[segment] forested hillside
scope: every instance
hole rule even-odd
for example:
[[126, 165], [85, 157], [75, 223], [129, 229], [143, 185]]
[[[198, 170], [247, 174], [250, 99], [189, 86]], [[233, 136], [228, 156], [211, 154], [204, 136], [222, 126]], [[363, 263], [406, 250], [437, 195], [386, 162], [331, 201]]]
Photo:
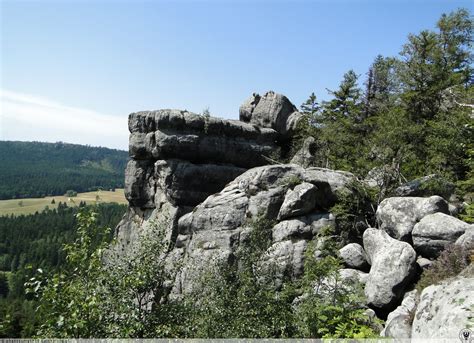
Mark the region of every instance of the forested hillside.
[[77, 192], [84, 192], [98, 189], [123, 188], [125, 166], [127, 161], [127, 152], [123, 151], [105, 148], [62, 143], [21, 142], [5, 141], [0, 141], [0, 158], [1, 162], [0, 175], [0, 199], [39, 197], [65, 194], [67, 190], [73, 190]]
[[[25, 299], [24, 284], [34, 269], [40, 268], [51, 272], [64, 264], [66, 253], [62, 246], [73, 242], [76, 238], [77, 212], [91, 207], [82, 205], [78, 207], [69, 207], [62, 202], [57, 209], [47, 210], [33, 215], [9, 216], [0, 217], [0, 337], [17, 337], [21, 335], [29, 337], [34, 333], [35, 319], [35, 303], [32, 298]], [[95, 207], [97, 224], [103, 227], [114, 228], [123, 216], [126, 206], [112, 203], [104, 203]], [[99, 238], [110, 242], [114, 230], [104, 231], [105, 237]], [[98, 242], [91, 242], [95, 246]]]

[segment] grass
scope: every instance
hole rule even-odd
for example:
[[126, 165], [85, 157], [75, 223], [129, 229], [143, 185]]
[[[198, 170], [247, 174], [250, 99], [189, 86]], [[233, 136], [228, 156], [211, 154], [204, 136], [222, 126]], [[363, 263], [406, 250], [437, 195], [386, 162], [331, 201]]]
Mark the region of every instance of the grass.
[[[14, 215], [31, 214], [42, 211], [47, 205], [50, 209], [57, 208], [59, 202], [66, 203], [70, 206], [78, 206], [81, 201], [84, 201], [88, 204], [94, 204], [98, 199], [99, 202], [108, 203], [113, 202], [121, 204], [129, 204], [125, 198], [123, 189], [116, 189], [115, 192], [109, 191], [97, 191], [81, 193], [78, 193], [76, 197], [57, 196], [53, 196], [42, 198], [28, 198], [22, 199], [0, 200], [0, 216], [13, 214]], [[51, 204], [54, 198], [55, 203]]]

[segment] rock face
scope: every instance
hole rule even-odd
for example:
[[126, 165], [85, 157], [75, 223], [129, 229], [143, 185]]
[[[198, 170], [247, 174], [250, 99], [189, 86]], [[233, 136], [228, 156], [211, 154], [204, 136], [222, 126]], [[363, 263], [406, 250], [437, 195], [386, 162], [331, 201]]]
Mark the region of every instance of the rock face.
[[418, 223], [414, 227], [412, 234], [414, 246], [418, 253], [425, 257], [432, 258], [436, 258], [445, 247], [451, 243], [455, 243], [457, 239], [470, 229], [471, 225], [468, 224], [458, 219], [443, 213], [436, 213], [426, 216]]
[[465, 233], [458, 238], [455, 243], [457, 245], [459, 245], [467, 248], [468, 247], [474, 247], [474, 224], [472, 224], [466, 229]]
[[125, 195], [130, 205], [127, 215], [117, 228], [117, 237], [123, 247], [125, 242], [150, 220], [156, 221], [159, 216], [161, 225], [166, 216], [169, 233], [166, 235], [173, 241], [177, 236], [177, 218], [190, 211], [193, 207], [202, 202], [210, 195], [219, 192], [225, 185], [250, 168], [266, 164], [266, 156], [280, 152], [277, 142], [281, 135], [273, 129], [233, 120], [225, 120], [198, 115], [187, 111], [173, 110], [159, 110], [133, 113], [129, 115], [129, 129], [130, 133], [129, 152], [131, 159], [127, 166], [125, 175]]
[[394, 309], [403, 295], [406, 287], [413, 278], [416, 270], [416, 254], [414, 250], [408, 243], [399, 241], [390, 237], [385, 231], [373, 228], [369, 228], [364, 233], [363, 238], [364, 248], [367, 254], [368, 261], [371, 265], [369, 275], [365, 289], [365, 293], [369, 305], [377, 311], [383, 316]]
[[241, 121], [250, 123], [260, 127], [271, 128], [283, 135], [286, 135], [294, 129], [298, 120], [301, 116], [294, 105], [290, 102], [286, 96], [270, 91], [261, 96], [255, 93], [241, 105], [239, 112], [239, 117]]
[[417, 306], [419, 300], [417, 291], [413, 290], [405, 294], [404, 298], [400, 306], [399, 306], [392, 312], [388, 315], [384, 330], [379, 334], [383, 337], [388, 337], [404, 339], [411, 338], [412, 322]]
[[[281, 153], [301, 115], [285, 96], [269, 92], [262, 96], [255, 94], [240, 107], [240, 121], [218, 119], [177, 110], [163, 110], [132, 113], [129, 117], [130, 142], [129, 151], [131, 159], [126, 168], [125, 194], [130, 206], [116, 230], [117, 247], [123, 251], [149, 229], [164, 229], [167, 249], [163, 256], [168, 277], [165, 283], [167, 295], [176, 299], [193, 290], [207, 273], [223, 266], [240, 266], [249, 243], [263, 244], [262, 253], [252, 266], [264, 273], [266, 282], [271, 282], [278, 290], [285, 280], [302, 276], [305, 256], [310, 242], [314, 244], [314, 256], [319, 259], [324, 253], [323, 246], [336, 236], [319, 237], [319, 233], [337, 227], [337, 220], [330, 210], [339, 200], [340, 190], [350, 196], [353, 182], [360, 182], [350, 173], [320, 168], [309, 168], [315, 151], [314, 140], [308, 139], [290, 164], [267, 165], [270, 157]], [[443, 303], [443, 297], [450, 297], [460, 304], [463, 300], [457, 297], [462, 287], [472, 292], [464, 280], [458, 280], [462, 285], [447, 285], [448, 291], [428, 287], [422, 295], [422, 303], [418, 308], [419, 317], [412, 330], [407, 320], [412, 317], [416, 296], [409, 293], [403, 297], [415, 279], [415, 273], [431, 263], [426, 257], [434, 257], [450, 242], [469, 247], [474, 237], [473, 227], [449, 216], [448, 203], [438, 195], [427, 198], [415, 197], [386, 198], [376, 210], [381, 229], [368, 228], [363, 235], [363, 246], [353, 242], [340, 249], [339, 254], [346, 268], [340, 270], [340, 279], [364, 284], [368, 304], [381, 317], [389, 316], [383, 335], [401, 338], [410, 337], [410, 330], [422, 336], [425, 332], [422, 327]], [[464, 312], [458, 310], [456, 320], [463, 320]], [[412, 242], [421, 256], [416, 255]], [[442, 320], [450, 321], [437, 313]]]
[[423, 290], [420, 297], [420, 301], [415, 314], [412, 331], [412, 338], [435, 339], [439, 339], [443, 338], [447, 339], [458, 340], [460, 331], [465, 328], [469, 328], [472, 323], [472, 319], [474, 304], [474, 271], [474, 266], [472, 265], [457, 277], [444, 281], [438, 285], [431, 285]]
[[[280, 285], [284, 276], [296, 277], [301, 274], [307, 242], [313, 238], [324, 226], [335, 226], [334, 217], [326, 211], [337, 199], [336, 191], [343, 188], [354, 178], [352, 174], [317, 168], [304, 169], [296, 165], [270, 165], [251, 169], [238, 177], [220, 192], [210, 196], [189, 213], [181, 217], [178, 222], [179, 236], [187, 235], [189, 244], [183, 252], [183, 265], [173, 291], [175, 295], [190, 290], [195, 273], [217, 262], [233, 258], [250, 232], [255, 229], [252, 224], [256, 219], [263, 218], [271, 222], [277, 221], [276, 226], [265, 228], [271, 231], [272, 243], [264, 255], [263, 265], [273, 265], [275, 274], [276, 286]], [[312, 201], [300, 212], [292, 212], [292, 217], [288, 219], [279, 217], [286, 199], [293, 192], [298, 192], [297, 189], [311, 190], [316, 193], [311, 196]], [[295, 180], [299, 180], [299, 184], [295, 185]]]
[[427, 215], [439, 212], [449, 214], [448, 203], [442, 198], [438, 196], [432, 196], [428, 198], [416, 197], [395, 197], [384, 199], [380, 204], [376, 212], [376, 216], [382, 230], [386, 231], [391, 236], [401, 241], [411, 242], [411, 235], [413, 228], [417, 222]]
[[240, 107], [241, 121], [217, 119], [179, 110], [163, 110], [132, 113], [129, 117], [130, 142], [129, 147], [130, 160], [127, 167], [125, 193], [130, 205], [127, 213], [116, 230], [117, 245], [123, 250], [150, 227], [164, 226], [169, 247], [167, 263], [175, 273], [168, 284], [172, 295], [178, 296], [189, 291], [198, 280], [201, 272], [218, 265], [233, 263], [241, 248], [248, 240], [255, 227], [255, 222], [261, 219], [267, 221], [271, 242], [261, 262], [261, 268], [272, 268], [276, 287], [287, 277], [298, 277], [303, 271], [304, 255], [308, 244], [324, 227], [335, 227], [335, 218], [328, 210], [337, 200], [339, 190], [346, 189], [346, 185], [355, 180], [353, 174], [319, 168], [304, 168], [296, 164], [282, 165], [267, 165], [269, 156], [280, 153], [280, 142], [288, 143], [289, 135], [300, 115], [293, 104], [283, 95], [269, 92], [262, 96], [254, 95]]

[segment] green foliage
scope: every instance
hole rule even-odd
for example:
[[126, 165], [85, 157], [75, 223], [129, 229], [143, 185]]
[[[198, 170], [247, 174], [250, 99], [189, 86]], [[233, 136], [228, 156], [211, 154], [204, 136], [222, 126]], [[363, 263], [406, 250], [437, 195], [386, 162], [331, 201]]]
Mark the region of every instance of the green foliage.
[[[30, 215], [10, 216], [0, 216], [0, 271], [9, 271], [16, 272], [31, 264], [33, 268], [54, 269], [65, 262], [65, 254], [61, 248], [64, 244], [73, 242], [76, 234], [75, 229], [77, 222], [75, 215], [79, 209], [67, 206], [61, 202], [57, 209], [48, 210]], [[111, 204], [100, 204], [96, 209], [98, 213], [98, 220], [100, 225], [108, 225], [115, 227], [125, 212], [126, 205]], [[111, 233], [109, 239], [113, 238]]]
[[375, 167], [380, 171], [380, 200], [388, 194], [391, 189], [408, 180], [435, 173], [444, 176], [450, 181], [461, 181], [460, 186], [470, 188], [473, 173], [471, 152], [474, 148], [471, 113], [473, 88], [469, 81], [472, 77], [472, 20], [467, 10], [461, 9], [443, 16], [438, 22], [436, 31], [425, 30], [416, 35], [410, 35], [400, 54], [401, 58], [376, 57], [367, 74], [364, 93], [358, 86], [358, 76], [352, 71], [345, 73], [338, 89], [329, 91], [333, 98], [318, 106], [314, 92], [302, 106], [303, 119], [299, 124], [296, 140], [298, 147], [309, 135], [315, 139], [317, 148], [315, 166], [347, 170], [363, 178]]
[[39, 302], [39, 315], [42, 320], [42, 324], [38, 332], [39, 337], [144, 337], [154, 332], [152, 328], [159, 324], [154, 309], [160, 306], [165, 276], [162, 254], [165, 249], [164, 229], [150, 221], [150, 226], [136, 244], [130, 247], [128, 254], [108, 249], [108, 230], [97, 225], [97, 213], [83, 207], [76, 216], [78, 223], [78, 237], [74, 243], [65, 245], [67, 263], [56, 273], [47, 276], [40, 268], [36, 276], [27, 281], [27, 292], [37, 297]]
[[425, 288], [431, 285], [436, 284], [444, 280], [457, 275], [472, 262], [471, 260], [473, 253], [472, 247], [467, 248], [455, 244], [448, 246], [432, 264], [428, 269], [424, 271], [416, 286], [417, 290], [420, 292]]
[[65, 194], [65, 196], [70, 197], [75, 197], [77, 196], [77, 192], [73, 190], [67, 190]]
[[363, 302], [363, 288], [359, 282], [351, 283], [342, 280], [339, 273], [342, 264], [340, 260], [333, 255], [329, 255], [319, 259], [314, 258], [315, 250], [314, 245], [310, 245], [305, 255], [305, 271], [302, 281], [304, 294], [297, 307], [295, 313], [298, 330], [298, 336], [316, 338], [364, 338], [377, 337], [375, 328], [376, 322], [371, 322], [360, 306]]
[[338, 230], [333, 234], [341, 237], [342, 241], [348, 243], [348, 242], [357, 240], [361, 235], [364, 229], [375, 224], [375, 213], [376, 193], [374, 190], [364, 186], [357, 182], [352, 182], [347, 185], [347, 189], [343, 189], [337, 192], [338, 198], [338, 202], [330, 209], [330, 213], [335, 215], [337, 224], [336, 226]]
[[93, 191], [101, 187], [105, 189], [116, 188], [124, 188], [124, 172], [128, 156], [126, 151], [62, 143], [18, 142], [0, 141], [0, 156], [2, 156], [2, 168], [0, 168], [0, 199], [40, 197], [51, 195], [62, 195], [71, 188], [79, 192]]
[[474, 224], [474, 203], [471, 203], [465, 207], [459, 217], [460, 217], [460, 219], [468, 223]]
[[[0, 248], [0, 269], [8, 272], [0, 272], [0, 275], [8, 275], [8, 295], [1, 304], [0, 317], [4, 319], [0, 324], [0, 337], [31, 337], [35, 334], [40, 319], [34, 310], [38, 305], [34, 299], [25, 295], [24, 284], [32, 277], [31, 273], [32, 269], [55, 270], [66, 263], [65, 254], [61, 245], [73, 242], [77, 234], [74, 228], [76, 224], [75, 214], [78, 210], [60, 204], [58, 210], [46, 211], [32, 215], [13, 217], [0, 217]], [[102, 225], [115, 226], [121, 218], [125, 210], [125, 206], [114, 204], [101, 204], [96, 209], [98, 213], [98, 222]], [[110, 233], [106, 240], [112, 239]]]
[[0, 272], [0, 297], [4, 297], [3, 298], [7, 297], [9, 293], [9, 289], [8, 280], [6, 273], [2, 272]]

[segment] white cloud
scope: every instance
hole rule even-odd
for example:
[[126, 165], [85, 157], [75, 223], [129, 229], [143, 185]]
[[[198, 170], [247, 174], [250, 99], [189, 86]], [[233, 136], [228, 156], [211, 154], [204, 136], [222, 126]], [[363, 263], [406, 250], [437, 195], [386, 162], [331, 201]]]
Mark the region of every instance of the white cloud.
[[128, 143], [127, 117], [100, 113], [91, 110], [67, 106], [46, 98], [4, 90], [0, 90], [0, 140], [44, 141], [51, 142], [61, 141], [70, 143], [87, 144], [94, 146], [103, 146], [122, 149], [127, 149]]

